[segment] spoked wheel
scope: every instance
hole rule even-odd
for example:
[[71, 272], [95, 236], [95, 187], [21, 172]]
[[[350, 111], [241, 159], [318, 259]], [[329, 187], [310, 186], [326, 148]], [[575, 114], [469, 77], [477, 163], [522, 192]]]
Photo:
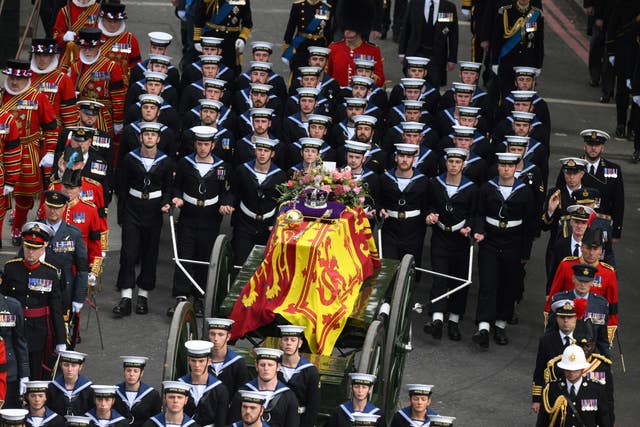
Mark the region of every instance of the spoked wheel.
[[381, 406], [385, 414], [393, 414], [400, 390], [407, 354], [411, 349], [411, 303], [415, 273], [415, 263], [412, 255], [405, 255], [402, 259], [397, 272], [392, 298], [390, 304], [390, 310], [383, 359], [383, 375], [385, 379], [385, 386], [383, 392], [383, 402]]
[[187, 353], [184, 344], [186, 341], [198, 339], [196, 316], [192, 304], [186, 300], [178, 304], [172, 318], [168, 337], [162, 376], [162, 380], [174, 380], [188, 373]]
[[371, 398], [372, 402], [380, 407], [383, 402], [384, 394], [384, 390], [386, 386], [383, 373], [383, 357], [386, 338], [386, 332], [383, 322], [379, 320], [375, 320], [370, 325], [367, 331], [360, 356], [357, 372], [371, 374], [376, 376], [376, 383], [373, 388], [373, 392]]
[[[222, 302], [228, 293], [231, 284], [232, 262], [232, 255], [230, 241], [226, 235], [220, 234], [215, 240], [210, 259], [207, 281], [207, 285], [205, 290], [204, 303], [205, 317], [215, 317]], [[203, 328], [203, 336], [207, 335], [207, 326], [205, 320]]]

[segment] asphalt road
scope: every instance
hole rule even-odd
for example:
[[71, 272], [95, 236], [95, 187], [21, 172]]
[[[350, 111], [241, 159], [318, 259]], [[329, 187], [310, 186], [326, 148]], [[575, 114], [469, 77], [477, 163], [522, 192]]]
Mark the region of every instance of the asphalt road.
[[[468, 315], [461, 323], [463, 341], [455, 343], [446, 339], [436, 342], [421, 331], [425, 316], [413, 313], [414, 349], [407, 361], [404, 383], [426, 383], [435, 385], [432, 407], [441, 414], [457, 416], [456, 426], [533, 426], [535, 418], [530, 409], [530, 386], [538, 340], [542, 331], [542, 314], [545, 281], [543, 254], [548, 236], [544, 235], [535, 242], [532, 259], [528, 265], [525, 300], [520, 308], [520, 324], [507, 327], [511, 343], [505, 347], [491, 346], [488, 352], [478, 352], [472, 347], [470, 338], [475, 329], [473, 322], [477, 289], [475, 276], [469, 299]], [[615, 107], [598, 103], [599, 91], [588, 86], [585, 59], [585, 18], [573, 0], [544, 1], [547, 23], [545, 67], [537, 88], [549, 104], [552, 120], [551, 180], [558, 172], [558, 158], [580, 154], [582, 144], [578, 134], [580, 130], [593, 127], [613, 132], [615, 125]], [[97, 297], [105, 350], [100, 349], [95, 313], [83, 310], [86, 328], [81, 329], [83, 341], [77, 349], [89, 354], [84, 372], [96, 383], [112, 384], [121, 381], [120, 355], [135, 354], [150, 357], [144, 380], [155, 386], [159, 386], [169, 323], [164, 311], [173, 303], [170, 292], [173, 269], [169, 227], [165, 226], [162, 237], [157, 288], [151, 296], [151, 313], [146, 316], [133, 315], [123, 320], [112, 319], [110, 311], [120, 298], [115, 289], [120, 244], [120, 235], [113, 206], [110, 221], [110, 250], [106, 261], [104, 289]], [[640, 344], [635, 328], [640, 325], [640, 314], [633, 308], [640, 300], [634, 277], [640, 270], [634, 266], [638, 252], [635, 244], [639, 237], [638, 212], [640, 208], [639, 182], [640, 178], [639, 166], [630, 163], [631, 141], [610, 141], [606, 149], [606, 157], [620, 164], [624, 171], [626, 190], [626, 214], [623, 238], [615, 249], [619, 268], [620, 294], [620, 318], [627, 372], [622, 372], [617, 345], [614, 351], [617, 426], [634, 426], [638, 414], [636, 388], [640, 381], [638, 368]], [[154, 30], [168, 31], [179, 38], [179, 25], [168, 0], [125, 1], [129, 18], [127, 24], [145, 47], [147, 32]], [[255, 26], [251, 40], [266, 40], [280, 44], [291, 2], [286, 0], [259, 0], [252, 3]], [[385, 73], [394, 83], [402, 76], [393, 41], [380, 41], [385, 59]], [[468, 25], [462, 22], [459, 60], [468, 59], [470, 34]], [[425, 302], [431, 279], [424, 278], [416, 287], [416, 301]], [[3, 247], [0, 262], [9, 259], [13, 253], [8, 238], [8, 227], [5, 223]], [[176, 64], [179, 59], [179, 43], [176, 39], [170, 49]], [[276, 71], [284, 73], [284, 65], [274, 59]], [[556, 33], [549, 22], [558, 22]], [[228, 232], [228, 222], [222, 228]], [[425, 250], [426, 264], [429, 252]]]

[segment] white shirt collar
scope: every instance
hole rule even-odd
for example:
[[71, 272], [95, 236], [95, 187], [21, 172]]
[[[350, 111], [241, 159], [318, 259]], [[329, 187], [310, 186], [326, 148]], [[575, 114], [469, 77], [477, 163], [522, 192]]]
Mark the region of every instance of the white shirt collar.
[[592, 163], [587, 160], [587, 171], [589, 174], [592, 166], [596, 169], [594, 170], [597, 171], [601, 159], [599, 157], [598, 160], [596, 162]]
[[571, 242], [570, 251], [572, 256], [577, 243], [578, 245], [578, 256], [581, 256], [581, 242], [576, 241], [574, 238], [573, 233], [571, 236]]

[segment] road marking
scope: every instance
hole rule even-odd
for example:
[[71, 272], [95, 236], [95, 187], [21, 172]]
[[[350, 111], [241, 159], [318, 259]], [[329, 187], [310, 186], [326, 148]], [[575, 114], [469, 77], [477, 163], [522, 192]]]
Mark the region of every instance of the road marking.
[[[563, 27], [571, 36], [587, 50], [589, 50], [589, 41], [586, 36], [577, 29], [574, 23], [569, 20], [567, 16], [563, 13], [553, 1], [544, 1], [544, 4], [547, 9], [547, 12], [550, 12], [562, 23]], [[549, 14], [545, 14], [548, 16]]]
[[554, 136], [564, 137], [569, 136], [565, 133], [554, 133]]
[[174, 8], [174, 6], [168, 1], [163, 2], [153, 1], [128, 1], [127, 0], [126, 5], [133, 6], [140, 6], [161, 7]]
[[584, 64], [588, 64], [588, 51], [579, 40], [568, 34], [576, 32], [575, 27], [568, 19], [551, 1], [543, 0], [543, 6], [557, 13], [557, 17], [550, 13], [545, 14], [545, 21], [556, 35], [582, 60]]
[[615, 108], [615, 104], [607, 104], [598, 102], [588, 101], [584, 101], [567, 99], [549, 98], [545, 97], [543, 98], [547, 103], [554, 104], [560, 104], [582, 106], [594, 107], [611, 108]]

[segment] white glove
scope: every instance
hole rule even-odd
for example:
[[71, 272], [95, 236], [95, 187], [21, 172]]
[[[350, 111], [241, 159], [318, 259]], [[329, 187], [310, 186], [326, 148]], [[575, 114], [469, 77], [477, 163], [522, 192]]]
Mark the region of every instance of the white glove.
[[467, 21], [471, 20], [471, 11], [468, 9], [462, 8], [464, 9], [461, 9], [462, 20]]
[[178, 9], [177, 14], [180, 20], [184, 21], [188, 20], [186, 18], [186, 11], [184, 10], [179, 10]]
[[242, 54], [244, 50], [245, 44], [244, 40], [243, 40], [239, 38], [239, 39], [236, 40], [235, 45], [236, 52], [239, 54]]
[[66, 349], [66, 344], [57, 344], [55, 348], [55, 352], [58, 353], [61, 351], [65, 351], [67, 348]]
[[3, 192], [4, 197], [5, 196], [13, 192], [14, 188], [14, 187], [8, 184], [5, 184]]
[[120, 134], [122, 131], [124, 127], [124, 125], [122, 124], [114, 124], [113, 126], [115, 135], [116, 134]]
[[202, 47], [201, 43], [195, 43], [194, 46], [196, 51], [198, 52], [202, 52]]
[[75, 40], [76, 33], [72, 31], [68, 31], [64, 34], [63, 39], [63, 41], [67, 42], [71, 42]]
[[21, 377], [19, 381], [19, 393], [20, 395], [24, 395], [26, 392], [27, 388], [26, 384], [29, 380], [29, 378], [27, 377]]
[[541, 75], [542, 69], [540, 68], [536, 68], [535, 75], [537, 77], [539, 77]]
[[73, 303], [72, 301], [72, 312], [74, 313], [78, 313], [82, 310], [83, 306], [83, 303], [74, 301]]
[[53, 153], [46, 153], [42, 158], [39, 164], [40, 167], [50, 167], [54, 164], [53, 163], [54, 158]]
[[97, 284], [97, 278], [95, 274], [93, 273], [89, 273], [88, 276], [88, 287], [95, 287]]
[[282, 62], [286, 65], [289, 66], [290, 62], [287, 58], [283, 57], [281, 57]]
[[634, 103], [635, 103], [640, 106], [640, 95], [637, 95], [632, 97]]
[[499, 65], [492, 65], [491, 68], [492, 72], [497, 75], [499, 70]]
[[615, 56], [611, 55], [613, 56], [609, 56], [608, 59], [609, 63], [613, 66], [615, 65]]
[[632, 88], [631, 81], [630, 79], [626, 79], [626, 85], [628, 89], [631, 89]]
[[101, 253], [103, 260], [106, 259], [107, 255], [107, 252], [106, 251], [102, 251]]

